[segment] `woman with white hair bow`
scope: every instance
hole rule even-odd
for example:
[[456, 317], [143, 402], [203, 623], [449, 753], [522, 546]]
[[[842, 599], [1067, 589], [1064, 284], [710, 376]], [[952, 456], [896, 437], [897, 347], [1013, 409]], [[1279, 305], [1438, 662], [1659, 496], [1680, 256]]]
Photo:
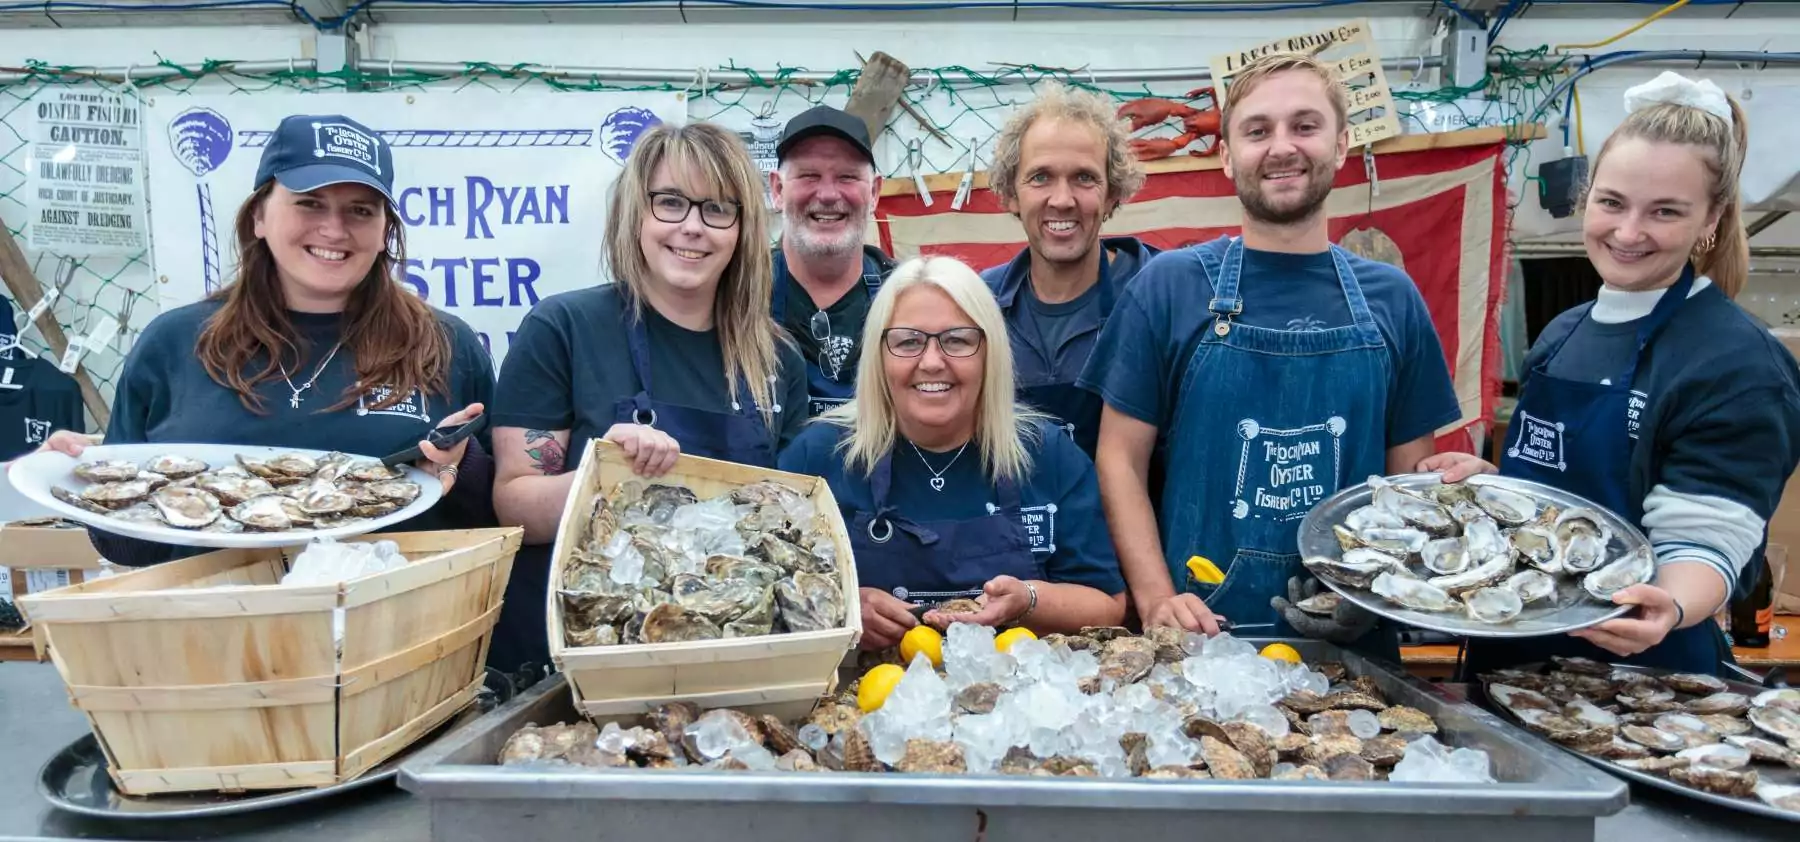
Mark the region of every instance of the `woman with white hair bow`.
[[825, 478], [845, 515], [860, 579], [865, 649], [889, 648], [921, 621], [942, 627], [953, 620], [995, 626], [1025, 626], [1038, 634], [1120, 624], [1124, 616], [1125, 587], [1099, 504], [1097, 477], [1092, 461], [1045, 416], [1015, 404], [1011, 352], [1001, 311], [988, 287], [973, 270], [950, 257], [916, 258], [898, 266], [870, 304], [853, 400], [821, 416], [780, 456], [781, 469]]
[[[1637, 606], [1634, 613], [1564, 637], [1470, 641], [1464, 672], [1471, 674], [1555, 655], [1576, 655], [1714, 675], [1732, 654], [1712, 616], [1746, 583], [1741, 571], [1762, 552], [1767, 523], [1800, 456], [1800, 369], [1778, 340], [1731, 300], [1747, 279], [1748, 253], [1738, 190], [1748, 137], [1741, 108], [1713, 84], [1666, 73], [1624, 95], [1628, 115], [1596, 155], [1581, 224], [1585, 249], [1604, 284], [1595, 301], [1564, 312], [1543, 330], [1528, 355], [1518, 403], [1505, 443], [1500, 473], [1552, 485], [1591, 499], [1639, 525], [1653, 543], [1656, 565], [1654, 581], [1617, 591], [1614, 603]], [[1420, 465], [1453, 481], [1495, 467], [1465, 454], [1439, 454]]]

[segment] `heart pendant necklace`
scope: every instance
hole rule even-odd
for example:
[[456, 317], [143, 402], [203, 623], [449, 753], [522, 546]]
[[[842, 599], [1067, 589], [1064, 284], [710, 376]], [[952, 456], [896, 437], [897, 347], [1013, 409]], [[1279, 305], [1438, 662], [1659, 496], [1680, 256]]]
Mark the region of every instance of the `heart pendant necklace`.
[[942, 491], [945, 486], [943, 475], [954, 465], [968, 445], [967, 440], [958, 450], [947, 465], [941, 470], [934, 468], [916, 445], [909, 441], [910, 445], [921, 461], [933, 475], [928, 482], [935, 491]]

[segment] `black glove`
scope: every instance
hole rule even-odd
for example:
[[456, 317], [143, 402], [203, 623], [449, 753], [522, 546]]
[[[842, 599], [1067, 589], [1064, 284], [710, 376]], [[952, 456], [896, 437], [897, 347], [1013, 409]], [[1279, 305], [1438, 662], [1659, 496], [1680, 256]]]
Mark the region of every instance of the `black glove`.
[[1271, 599], [1270, 605], [1280, 613], [1289, 626], [1305, 637], [1324, 641], [1343, 646], [1361, 638], [1374, 628], [1379, 618], [1374, 614], [1360, 608], [1348, 599], [1340, 599], [1339, 604], [1330, 616], [1315, 616], [1302, 611], [1293, 604], [1328, 590], [1315, 577], [1291, 577], [1287, 584], [1287, 597], [1276, 596]]

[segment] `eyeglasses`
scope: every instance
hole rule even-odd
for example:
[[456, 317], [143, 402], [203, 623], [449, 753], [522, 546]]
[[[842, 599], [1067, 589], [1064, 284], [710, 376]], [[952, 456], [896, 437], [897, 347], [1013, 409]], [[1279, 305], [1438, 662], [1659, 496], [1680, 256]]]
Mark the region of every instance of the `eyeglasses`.
[[958, 327], [935, 333], [929, 333], [909, 328], [891, 328], [883, 332], [884, 344], [889, 353], [898, 357], [910, 358], [922, 355], [931, 341], [935, 339], [941, 352], [949, 357], [964, 358], [972, 356], [980, 350], [985, 335], [980, 327]]
[[811, 336], [815, 341], [822, 342], [832, 336], [831, 325], [828, 313], [823, 310], [818, 310], [810, 317], [809, 326]]
[[679, 193], [655, 191], [649, 191], [653, 217], [664, 223], [676, 224], [686, 221], [694, 206], [699, 206], [703, 224], [714, 229], [728, 229], [737, 224], [741, 214], [741, 206], [737, 203], [720, 200], [695, 200]]

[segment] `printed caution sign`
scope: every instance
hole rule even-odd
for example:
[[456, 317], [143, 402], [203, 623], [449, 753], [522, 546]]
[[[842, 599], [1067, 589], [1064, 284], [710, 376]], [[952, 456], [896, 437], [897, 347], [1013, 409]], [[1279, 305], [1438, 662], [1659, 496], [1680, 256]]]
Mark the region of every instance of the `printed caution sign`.
[[1229, 80], [1254, 60], [1274, 53], [1298, 53], [1328, 59], [1340, 78], [1350, 90], [1347, 112], [1350, 123], [1350, 146], [1354, 148], [1401, 134], [1395, 103], [1381, 66], [1380, 56], [1373, 43], [1367, 19], [1358, 19], [1339, 26], [1274, 40], [1242, 51], [1214, 56], [1208, 61], [1215, 83], [1228, 88]]

